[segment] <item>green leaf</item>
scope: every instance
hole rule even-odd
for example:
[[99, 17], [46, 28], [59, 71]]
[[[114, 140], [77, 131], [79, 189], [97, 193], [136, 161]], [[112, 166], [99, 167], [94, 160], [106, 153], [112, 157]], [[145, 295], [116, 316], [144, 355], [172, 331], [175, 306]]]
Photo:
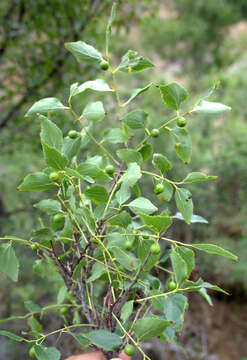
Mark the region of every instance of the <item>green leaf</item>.
[[41, 140], [51, 147], [55, 148], [60, 152], [63, 146], [63, 136], [62, 131], [58, 128], [56, 124], [51, 121], [47, 118], [43, 116], [41, 116], [41, 132], [40, 134]]
[[128, 204], [127, 205], [134, 213], [141, 212], [148, 215], [158, 210], [157, 207], [152, 204], [151, 201], [143, 197], [138, 197], [140, 198], [137, 198]]
[[60, 358], [61, 356], [59, 351], [54, 347], [47, 347], [39, 345], [35, 345], [34, 349], [38, 360], [60, 360]]
[[109, 43], [111, 34], [111, 30], [112, 24], [114, 20], [115, 17], [117, 4], [114, 2], [111, 9], [111, 13], [109, 19], [108, 17], [108, 21], [106, 31], [106, 48], [108, 52], [109, 47]]
[[145, 214], [139, 213], [137, 214], [140, 216], [144, 223], [146, 225], [152, 230], [158, 233], [161, 233], [165, 231], [171, 226], [172, 222], [172, 218], [168, 216], [150, 216]]
[[[155, 242], [153, 240], [149, 240], [143, 239], [143, 240], [139, 242], [137, 254], [138, 254], [138, 259], [140, 260], [141, 264], [143, 264], [150, 250], [151, 245]], [[143, 271], [147, 272], [151, 270], [158, 262], [160, 258], [160, 254], [150, 254], [147, 262], [143, 269]]]
[[121, 310], [121, 319], [124, 324], [128, 319], [130, 315], [131, 315], [133, 311], [133, 306], [134, 302], [132, 299], [131, 301], [127, 301], [123, 306]]
[[24, 302], [24, 304], [26, 308], [29, 312], [41, 312], [42, 310], [42, 309], [39, 305], [35, 304], [32, 300], [28, 300]]
[[17, 335], [8, 331], [2, 330], [0, 330], [0, 335], [10, 338], [12, 340], [19, 342], [21, 342], [25, 340], [24, 338]]
[[90, 162], [83, 162], [85, 163], [80, 163], [76, 170], [80, 174], [85, 177], [85, 176], [89, 176], [90, 177], [94, 180], [108, 181], [110, 178], [105, 172], [96, 165]]
[[14, 250], [10, 243], [6, 244], [3, 244], [0, 248], [0, 272], [4, 273], [6, 275], [15, 282], [18, 281], [19, 265], [19, 261], [15, 254]]
[[122, 212], [110, 218], [108, 221], [109, 224], [115, 226], [119, 226], [125, 228], [127, 228], [130, 223], [131, 225], [132, 219], [129, 213], [125, 211], [122, 211]]
[[162, 334], [163, 331], [171, 324], [170, 321], [158, 318], [151, 317], [148, 317], [140, 319], [134, 324], [133, 330], [139, 341], [140, 340], [146, 340], [151, 338], [155, 338]]
[[[151, 299], [152, 304], [155, 309], [162, 313], [164, 313], [164, 310], [165, 296], [158, 296], [160, 297], [155, 297]], [[163, 291], [162, 291], [155, 289], [150, 291], [150, 296], [163, 294]]]
[[173, 193], [173, 187], [171, 183], [166, 180], [163, 180], [164, 190], [163, 192], [157, 195], [158, 199], [161, 201], [170, 201], [172, 197]]
[[159, 88], [162, 95], [163, 100], [168, 108], [175, 109], [173, 110], [178, 110], [182, 102], [184, 102], [188, 97], [188, 93], [186, 89], [177, 83], [176, 82], [172, 82], [167, 85], [160, 85]]
[[183, 160], [186, 164], [190, 162], [191, 158], [192, 150], [191, 139], [189, 134], [187, 130], [184, 128], [175, 127], [170, 132], [177, 156]]
[[134, 264], [135, 258], [132, 256], [126, 251], [116, 246], [112, 246], [111, 248], [111, 252], [112, 252], [117, 262], [118, 262], [125, 268], [130, 271], [133, 271], [135, 268]]
[[19, 185], [18, 190], [22, 191], [33, 190], [39, 191], [48, 190], [54, 188], [54, 183], [49, 180], [49, 178], [45, 173], [41, 172], [37, 172], [28, 175], [24, 178], [23, 182]]
[[56, 170], [63, 170], [67, 165], [69, 161], [67, 157], [53, 147], [50, 146], [43, 141], [41, 141], [43, 150], [44, 156], [46, 163], [49, 167], [51, 167]]
[[188, 174], [184, 180], [182, 182], [186, 184], [192, 184], [194, 183], [206, 181], [206, 180], [217, 179], [217, 176], [208, 176], [203, 173], [199, 172], [193, 172], [189, 174]]
[[206, 300], [210, 306], [214, 306], [213, 305], [211, 298], [208, 294], [206, 289], [204, 288], [202, 288], [198, 290], [198, 294], [199, 292], [203, 298], [204, 296], [205, 301]]
[[98, 185], [94, 185], [85, 191], [85, 195], [91, 200], [92, 200], [97, 203], [101, 202], [106, 203], [108, 199], [108, 193], [104, 186]]
[[72, 160], [73, 157], [77, 155], [80, 150], [82, 144], [82, 140], [81, 136], [79, 136], [75, 139], [72, 139], [68, 137], [65, 138], [62, 150], [62, 153], [70, 160]]
[[162, 175], [163, 175], [165, 171], [170, 170], [172, 168], [172, 164], [170, 162], [167, 158], [167, 157], [161, 154], [155, 153], [153, 156], [153, 160], [152, 162], [155, 167], [158, 168], [161, 174]]
[[70, 333], [71, 336], [81, 344], [79, 345], [81, 345], [86, 348], [90, 345], [91, 341], [86, 338], [85, 339], [85, 334], [81, 333], [82, 334], [74, 333]]
[[86, 282], [89, 283], [94, 281], [99, 278], [105, 273], [106, 273], [105, 267], [102, 264], [98, 263], [94, 263], [92, 267], [91, 274], [91, 275], [87, 280]]
[[102, 59], [102, 56], [100, 52], [92, 46], [82, 41], [78, 41], [74, 42], [69, 42], [64, 44], [65, 48], [71, 52], [78, 62], [85, 62], [89, 63], [98, 62]]
[[128, 167], [127, 171], [123, 177], [123, 183], [130, 187], [134, 186], [137, 182], [142, 176], [140, 167], [134, 162], [128, 164]]
[[58, 99], [53, 97], [48, 97], [50, 98], [45, 98], [34, 103], [32, 106], [25, 115], [25, 117], [31, 116], [35, 114], [40, 114], [55, 113], [62, 110], [68, 110], [69, 108], [70, 107], [65, 107]]
[[95, 79], [97, 80], [88, 81], [76, 87], [73, 92], [73, 96], [80, 94], [88, 89], [96, 91], [105, 92], [114, 91], [114, 90], [110, 88], [108, 84], [102, 79]]
[[134, 162], [140, 164], [142, 163], [142, 157], [140, 153], [132, 149], [120, 149], [118, 150], [117, 151], [117, 155], [121, 160], [127, 162], [125, 163], [130, 163]]
[[85, 108], [83, 112], [83, 115], [87, 120], [92, 121], [100, 121], [104, 119], [105, 115], [105, 111], [103, 105], [103, 103], [99, 101], [95, 102], [92, 102], [88, 104]]
[[148, 143], [144, 144], [138, 151], [142, 156], [143, 160], [143, 162], [147, 161], [150, 157], [152, 155], [153, 149], [152, 145]]
[[146, 87], [142, 88], [138, 88], [133, 90], [130, 97], [123, 105], [124, 106], [128, 105], [129, 103], [142, 93], [147, 91], [150, 87], [152, 84], [153, 83], [149, 83]]
[[165, 312], [167, 320], [173, 322], [173, 326], [176, 332], [177, 331], [181, 331], [184, 320], [184, 314], [186, 310], [187, 300], [187, 299], [184, 295], [180, 294], [171, 294], [166, 297], [165, 298]]
[[123, 143], [127, 141], [128, 139], [124, 133], [120, 128], [113, 128], [111, 129], [107, 129], [104, 133], [104, 141], [115, 144], [119, 143]]
[[175, 248], [175, 252], [180, 255], [185, 262], [187, 266], [187, 277], [188, 279], [190, 275], [195, 266], [195, 256], [193, 251], [192, 250], [182, 246], [179, 246]]
[[62, 286], [59, 290], [57, 296], [57, 304], [59, 304], [59, 305], [63, 303], [66, 298], [68, 293], [67, 288], [66, 286]]
[[37, 321], [34, 317], [29, 317], [27, 321], [28, 324], [32, 331], [32, 332], [36, 333], [41, 334], [43, 330], [42, 326], [39, 322], [38, 319]]
[[99, 347], [109, 351], [114, 351], [118, 350], [121, 346], [122, 345], [122, 341], [120, 337], [116, 334], [105, 330], [94, 330], [84, 335], [90, 340], [90, 342], [93, 344]]
[[132, 129], [142, 129], [146, 127], [148, 113], [142, 110], [138, 109], [137, 110], [131, 111], [132, 112], [126, 114], [122, 119], [127, 126]]
[[175, 275], [176, 281], [178, 284], [179, 285], [185, 280], [188, 278], [188, 270], [187, 265], [185, 261], [179, 253], [173, 249], [171, 253], [170, 252], [170, 257], [172, 264], [173, 270]]
[[191, 220], [193, 212], [193, 203], [191, 198], [191, 194], [189, 190], [182, 188], [176, 188], [175, 197], [176, 205], [182, 214], [185, 221], [189, 224]]
[[197, 114], [217, 115], [219, 115], [231, 111], [231, 107], [225, 105], [220, 103], [215, 102], [211, 102], [203, 100], [191, 111], [194, 112]]
[[237, 261], [239, 260], [238, 256], [235, 255], [229, 251], [222, 248], [216, 245], [212, 244], [193, 244], [192, 246], [197, 249], [208, 253], [211, 254], [215, 254], [220, 255], [233, 260]]
[[[190, 224], [191, 223], [206, 223], [207, 225], [208, 221], [206, 219], [198, 215], [193, 214], [191, 218]], [[172, 217], [182, 220], [184, 220], [184, 218], [180, 212], [178, 212]]]
[[125, 202], [131, 197], [131, 193], [130, 188], [127, 184], [123, 183], [122, 183], [120, 188], [116, 193], [116, 198], [119, 204], [120, 205], [121, 205]]
[[51, 199], [44, 199], [46, 200], [41, 200], [41, 201], [33, 205], [35, 207], [49, 215], [52, 215], [58, 213], [61, 209], [61, 205], [59, 201]]
[[128, 52], [122, 57], [120, 65], [118, 66], [118, 70], [122, 71], [123, 72], [136, 72], [144, 70], [144, 69], [154, 67], [154, 65], [149, 59], [138, 56], [137, 52], [132, 50], [128, 50]]

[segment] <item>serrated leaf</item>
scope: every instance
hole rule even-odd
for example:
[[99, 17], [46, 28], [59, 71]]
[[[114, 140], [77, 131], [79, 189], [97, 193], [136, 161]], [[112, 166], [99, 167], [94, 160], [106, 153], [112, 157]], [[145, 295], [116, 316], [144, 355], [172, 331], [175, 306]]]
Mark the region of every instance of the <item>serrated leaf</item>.
[[132, 256], [126, 251], [116, 246], [112, 246], [111, 248], [111, 252], [112, 252], [117, 262], [123, 266], [126, 269], [130, 271], [133, 271], [135, 268], [134, 264], [135, 258]]
[[193, 251], [192, 250], [182, 246], [179, 246], [175, 248], [175, 250], [182, 258], [185, 262], [187, 266], [187, 277], [188, 279], [190, 275], [195, 266], [195, 256]]
[[132, 50], [128, 50], [128, 52], [122, 57], [120, 65], [118, 66], [118, 70], [122, 71], [123, 72], [136, 72], [144, 70], [144, 69], [154, 67], [154, 65], [149, 59], [138, 56], [137, 52]]
[[85, 337], [89, 339], [91, 343], [99, 347], [109, 351], [114, 351], [118, 350], [121, 346], [122, 345], [122, 341], [120, 337], [116, 334], [105, 330], [95, 330], [85, 334]]
[[19, 261], [15, 254], [15, 252], [13, 248], [10, 243], [6, 244], [3, 244], [0, 248], [0, 272], [4, 273], [6, 275], [12, 280], [16, 282], [17, 280], [18, 282], [19, 266]]
[[46, 200], [41, 200], [41, 201], [33, 205], [35, 207], [49, 215], [52, 215], [58, 213], [61, 209], [61, 205], [59, 201], [51, 199], [44, 199]]
[[101, 169], [96, 165], [91, 162], [86, 162], [79, 164], [79, 165], [76, 170], [80, 174], [85, 177], [86, 176], [88, 176], [94, 180], [108, 181], [110, 179], [108, 175]]
[[123, 183], [130, 187], [134, 186], [141, 177], [142, 176], [140, 167], [137, 163], [133, 162], [128, 164], [128, 168], [124, 176], [123, 177]]
[[47, 347], [39, 345], [35, 345], [34, 349], [38, 360], [60, 360], [60, 358], [61, 356], [59, 351], [54, 347]]
[[137, 151], [142, 155], [143, 161], [143, 162], [147, 161], [150, 157], [152, 155], [153, 149], [152, 145], [148, 143], [146, 144], [145, 144]]
[[81, 136], [79, 136], [75, 139], [72, 139], [68, 137], [67, 136], [64, 140], [62, 151], [62, 153], [70, 160], [72, 160], [73, 157], [77, 155], [80, 150], [82, 144], [82, 140]]
[[25, 115], [25, 117], [31, 116], [35, 114], [41, 114], [54, 113], [62, 110], [68, 110], [69, 108], [70, 107], [65, 107], [58, 99], [53, 97], [48, 97], [50, 98], [45, 98], [35, 102]]
[[[143, 264], [150, 250], [151, 245], [154, 243], [152, 240], [148, 240], [144, 239], [139, 243], [137, 252], [138, 256], [139, 261], [140, 259], [141, 264]], [[143, 269], [143, 271], [147, 272], [151, 270], [158, 262], [160, 258], [160, 254], [150, 254], [147, 262]]]
[[180, 294], [169, 294], [165, 299], [165, 312], [167, 320], [173, 322], [173, 326], [175, 331], [181, 331], [184, 320], [184, 315], [186, 308], [187, 303], [187, 299], [184, 295]]
[[75, 96], [89, 89], [95, 91], [105, 92], [114, 91], [114, 90], [110, 88], [108, 84], [102, 79], [95, 79], [97, 80], [88, 81], [83, 83], [76, 88], [73, 93], [73, 96]]
[[158, 199], [161, 201], [170, 201], [172, 197], [173, 193], [173, 187], [171, 183], [166, 180], [163, 180], [164, 190], [163, 192], [157, 195]]
[[191, 111], [197, 114], [217, 115], [219, 115], [231, 111], [231, 107], [225, 105], [220, 103], [215, 102], [211, 102], [203, 100]]
[[98, 185], [94, 185], [85, 191], [85, 195], [91, 200], [92, 200], [97, 203], [104, 202], [102, 203], [106, 203], [108, 199], [108, 193], [104, 186]]
[[142, 157], [140, 153], [132, 149], [120, 149], [118, 150], [117, 151], [117, 155], [121, 160], [126, 162], [127, 163], [132, 163], [134, 162], [140, 164], [142, 163]]
[[179, 84], [175, 82], [172, 82], [166, 85], [160, 85], [159, 88], [162, 95], [163, 101], [165, 102], [166, 106], [172, 109], [177, 110], [178, 110], [182, 102], [183, 102], [187, 99], [188, 95], [188, 93], [186, 89]]
[[179, 285], [185, 280], [188, 278], [188, 270], [186, 262], [184, 260], [181, 255], [176, 252], [174, 248], [170, 254], [170, 257], [172, 264], [173, 269], [176, 280], [176, 281]]
[[122, 212], [110, 218], [108, 221], [109, 224], [115, 226], [119, 226], [125, 228], [127, 228], [130, 223], [131, 225], [132, 219], [129, 213], [125, 211], [122, 211]]
[[83, 115], [87, 120], [92, 121], [100, 121], [104, 119], [105, 115], [105, 111], [103, 105], [104, 104], [100, 101], [96, 101], [98, 102], [92, 102], [87, 105], [83, 111]]
[[124, 183], [122, 183], [120, 188], [116, 193], [116, 198], [119, 204], [120, 205], [121, 205], [128, 200], [131, 196], [131, 194], [130, 187]]
[[51, 189], [55, 187], [54, 183], [50, 181], [48, 176], [45, 173], [41, 172], [38, 172], [27, 175], [24, 179], [23, 182], [19, 185], [18, 190], [23, 191], [33, 190], [40, 191], [47, 190]]
[[216, 245], [212, 244], [193, 244], [192, 246], [197, 249], [208, 253], [211, 254], [215, 254], [220, 255], [233, 260], [237, 261], [239, 260], [238, 256], [235, 255], [229, 251], [222, 248]]
[[163, 175], [165, 171], [170, 170], [172, 168], [172, 164], [170, 162], [167, 158], [167, 157], [161, 154], [155, 153], [153, 156], [153, 160], [152, 162], [155, 167], [159, 169], [160, 173]]
[[148, 215], [158, 210], [157, 207], [152, 204], [151, 201], [143, 197], [138, 197], [140, 198], [137, 198], [128, 204], [127, 205], [134, 213], [141, 212]]
[[64, 44], [65, 48], [71, 52], [78, 62], [84, 62], [91, 63], [100, 61], [102, 58], [102, 56], [100, 52], [92, 46], [82, 41], [78, 41], [74, 42], [69, 42]]
[[186, 184], [191, 184], [201, 182], [208, 180], [217, 179], [217, 176], [208, 176], [203, 173], [199, 172], [193, 172], [189, 174], [188, 174], [184, 180], [182, 182]]
[[49, 167], [51, 167], [56, 170], [63, 170], [67, 165], [69, 161], [68, 158], [56, 149], [55, 148], [50, 146], [43, 141], [41, 141], [43, 150], [44, 156], [46, 163]]
[[165, 329], [171, 324], [170, 321], [158, 318], [151, 317], [147, 317], [145, 318], [139, 319], [135, 324], [133, 328], [133, 330], [138, 339], [143, 341], [151, 338], [155, 338], [162, 334]]
[[191, 220], [193, 212], [193, 203], [191, 198], [191, 194], [189, 190], [182, 188], [176, 188], [175, 197], [176, 205], [182, 214], [185, 221], [189, 224]]
[[138, 96], [144, 92], [145, 92], [149, 89], [152, 84], [153, 83], [151, 83], [146, 86], [147, 87], [142, 88], [138, 88], [133, 90], [130, 97], [123, 105], [124, 106], [128, 105], [128, 104]]
[[152, 230], [158, 233], [161, 233], [165, 231], [171, 226], [172, 222], [172, 218], [168, 216], [159, 216], [161, 215], [155, 216], [150, 216], [145, 214], [139, 213], [137, 214], [140, 216], [144, 223], [146, 225]]
[[146, 127], [148, 113], [142, 110], [138, 109], [136, 110], [134, 110], [129, 113], [126, 114], [122, 119], [127, 126], [132, 129], [142, 129]]
[[128, 319], [132, 313], [133, 311], [133, 306], [134, 302], [132, 299], [131, 301], [127, 301], [123, 306], [121, 310], [121, 319], [124, 324]]
[[183, 160], [186, 164], [190, 162], [191, 158], [192, 150], [191, 139], [189, 134], [188, 131], [184, 128], [174, 127], [170, 132], [175, 149], [177, 156]]
[[115, 144], [119, 143], [123, 143], [127, 141], [128, 139], [124, 133], [120, 128], [110, 128], [112, 129], [107, 129], [104, 133], [104, 141]]
[[19, 342], [21, 342], [25, 340], [24, 338], [17, 335], [8, 331], [2, 330], [0, 330], [0, 335], [10, 338], [12, 340]]
[[62, 131], [58, 128], [56, 124], [51, 121], [47, 118], [43, 116], [40, 117], [41, 121], [41, 132], [40, 134], [41, 140], [51, 147], [55, 148], [60, 152], [63, 146], [63, 136]]
[[70, 335], [84, 347], [87, 348], [90, 344], [91, 343], [89, 339], [85, 338], [85, 334], [81, 333], [82, 334], [74, 333], [70, 333]]

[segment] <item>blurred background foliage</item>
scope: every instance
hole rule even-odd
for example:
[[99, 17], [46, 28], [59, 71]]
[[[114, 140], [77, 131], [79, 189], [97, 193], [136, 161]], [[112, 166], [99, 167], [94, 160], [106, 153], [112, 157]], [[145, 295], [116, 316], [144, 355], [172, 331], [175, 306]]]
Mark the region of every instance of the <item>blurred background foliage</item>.
[[[193, 141], [193, 156], [191, 164], [183, 167], [171, 150], [165, 133], [153, 142], [157, 152], [165, 147], [168, 155], [175, 164], [169, 175], [174, 178], [181, 178], [190, 171], [204, 171], [219, 178], [214, 182], [198, 184], [192, 188], [196, 214], [203, 216], [209, 221], [208, 225], [193, 224], [190, 228], [178, 220], [173, 227], [173, 236], [182, 241], [212, 241], [240, 255], [240, 261], [237, 265], [216, 257], [198, 257], [198, 274], [209, 281], [215, 281], [234, 295], [227, 300], [235, 310], [246, 296], [247, 288], [247, 228], [246, 219], [247, 213], [246, 190], [247, 176], [246, 165], [247, 113], [246, 100], [247, 78], [247, 0], [132, 0], [119, 2], [119, 10], [113, 32], [112, 46], [113, 61], [116, 65], [127, 49], [133, 49], [150, 58], [156, 65], [156, 69], [139, 74], [131, 79], [131, 73], [118, 76], [122, 88], [126, 90], [126, 83], [133, 88], [145, 86], [148, 82], [177, 80], [190, 90], [193, 102], [211, 86], [214, 81], [220, 80], [221, 86], [213, 98], [232, 107], [232, 114], [218, 118], [189, 118], [189, 126]], [[23, 116], [33, 102], [44, 97], [55, 96], [66, 102], [70, 84], [103, 76], [95, 65], [77, 63], [62, 45], [67, 41], [85, 40], [100, 50], [104, 50], [104, 37], [105, 27], [111, 4], [111, 0], [1, 0], [0, 5], [0, 137], [1, 150], [0, 171], [0, 221], [1, 235], [14, 234], [27, 239], [39, 221], [39, 213], [32, 205], [45, 195], [30, 192], [18, 193], [15, 189], [26, 173], [38, 170], [42, 165], [39, 137], [39, 122]], [[30, 298], [42, 305], [53, 303], [60, 285], [49, 269], [43, 269], [35, 262], [35, 276], [31, 276], [30, 271], [35, 259], [27, 249], [17, 248], [21, 257], [21, 276], [19, 284], [11, 284], [1, 275], [0, 290], [0, 313], [2, 318], [15, 314], [25, 313], [23, 302]], [[150, 113], [149, 128], [156, 127], [169, 116], [169, 112], [156, 97], [156, 92], [151, 89], [128, 109], [141, 106]], [[27, 348], [22, 345], [14, 348], [10, 342], [5, 342], [0, 351], [0, 359], [16, 360], [22, 352], [22, 359], [28, 359]], [[213, 359], [238, 359], [247, 354], [240, 334], [239, 339], [234, 342], [240, 352], [227, 352]], [[62, 325], [63, 319], [49, 315], [45, 320], [46, 330], [52, 329], [55, 322]], [[104, 100], [109, 111], [108, 121], [114, 122], [113, 99], [107, 95]], [[71, 128], [75, 128], [70, 119], [57, 118], [65, 133]], [[96, 96], [88, 91], [81, 101], [84, 105], [88, 99]], [[65, 354], [73, 351], [73, 344], [66, 342]], [[146, 191], [152, 199], [150, 184], [144, 184]], [[126, 97], [128, 91], [124, 90], [121, 96]], [[212, 359], [204, 356], [196, 359]], [[7, 327], [17, 326], [9, 323]]]

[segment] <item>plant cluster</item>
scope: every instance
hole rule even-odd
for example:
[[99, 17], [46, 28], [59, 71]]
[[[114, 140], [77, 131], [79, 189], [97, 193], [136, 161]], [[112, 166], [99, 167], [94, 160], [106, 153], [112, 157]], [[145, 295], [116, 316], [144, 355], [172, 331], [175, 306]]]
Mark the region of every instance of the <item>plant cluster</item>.
[[[50, 335], [68, 333], [84, 347], [92, 346], [103, 351], [109, 359], [123, 349], [127, 355], [133, 355], [136, 347], [145, 359], [149, 359], [140, 346], [140, 342], [157, 336], [163, 341], [177, 341], [176, 333], [182, 330], [184, 314], [188, 307], [186, 292], [197, 291], [210, 303], [207, 288], [223, 292], [221, 288], [199, 279], [192, 281], [191, 274], [195, 266], [195, 250], [221, 255], [237, 261], [236, 255], [216, 245], [203, 243], [187, 244], [168, 237], [167, 232], [175, 218], [183, 219], [186, 223], [204, 221], [201, 217], [194, 215], [192, 196], [186, 185], [217, 178], [198, 172], [189, 173], [180, 181], [173, 181], [168, 174], [173, 165], [164, 153], [155, 152], [155, 138], [161, 137], [164, 131], [169, 134], [178, 157], [186, 164], [191, 160], [192, 149], [190, 136], [186, 125], [192, 115], [201, 114], [217, 115], [228, 112], [231, 108], [222, 104], [208, 101], [208, 97], [217, 89], [217, 83], [189, 109], [181, 111], [181, 106], [189, 97], [187, 90], [176, 82], [165, 84], [149, 84], [143, 88], [134, 89], [127, 101], [122, 102], [118, 89], [116, 77], [119, 71], [130, 75], [155, 66], [149, 59], [138, 55], [136, 51], [130, 50], [123, 56], [119, 65], [114, 68], [109, 53], [109, 43], [115, 11], [114, 5], [107, 25], [105, 57], [94, 47], [82, 41], [66, 43], [65, 46], [79, 62], [97, 63], [101, 69], [111, 76], [110, 85], [103, 79], [90, 80], [82, 84], [75, 83], [71, 85], [69, 98], [66, 106], [56, 98], [45, 98], [35, 103], [25, 115], [40, 120], [41, 128], [40, 136], [46, 168], [26, 176], [18, 189], [22, 191], [49, 191], [51, 196], [33, 205], [45, 214], [40, 228], [32, 232], [29, 241], [8, 235], [0, 239], [6, 241], [0, 248], [0, 270], [14, 281], [18, 281], [19, 263], [12, 243], [18, 242], [30, 247], [37, 255], [34, 266], [36, 273], [50, 269], [64, 282], [57, 296], [57, 303], [42, 308], [31, 300], [25, 303], [28, 313], [20, 318], [26, 318], [30, 331], [17, 335], [1, 329], [0, 334], [17, 341], [31, 343], [30, 356], [42, 360], [49, 359], [60, 360], [60, 352], [54, 347], [46, 347], [45, 342]], [[141, 109], [127, 110], [129, 105], [137, 97], [147, 93], [151, 86], [155, 86], [166, 107], [175, 112], [175, 116], [164, 122], [156, 129], [151, 127], [147, 112]], [[87, 89], [98, 92], [110, 92], [116, 99], [120, 126], [108, 129], [106, 119], [108, 115], [101, 101], [91, 102], [79, 111], [73, 105], [78, 95], [82, 95]], [[52, 310], [58, 312], [64, 321], [64, 326], [49, 333], [43, 333], [41, 316]], [[65, 137], [53, 120], [53, 114], [69, 113], [76, 124]], [[142, 192], [142, 181], [143, 177], [148, 177], [157, 200], [154, 205]], [[168, 203], [174, 198], [179, 212], [172, 216], [168, 210], [160, 210], [164, 202]], [[99, 151], [94, 154], [82, 151], [89, 142], [94, 143]], [[106, 122], [104, 136], [97, 135], [97, 124], [102, 121]], [[163, 272], [169, 276], [165, 284], [159, 279], [158, 272]], [[151, 158], [152, 170], [145, 166]], [[165, 252], [161, 249], [167, 244]], [[115, 145], [116, 153], [111, 150]]]

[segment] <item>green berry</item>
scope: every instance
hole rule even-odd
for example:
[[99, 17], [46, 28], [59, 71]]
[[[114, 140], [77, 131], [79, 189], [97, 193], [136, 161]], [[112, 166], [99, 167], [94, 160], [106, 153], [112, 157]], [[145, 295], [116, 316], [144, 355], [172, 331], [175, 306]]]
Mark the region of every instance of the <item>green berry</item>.
[[38, 359], [37, 358], [35, 351], [34, 346], [30, 348], [29, 352], [29, 356], [32, 358]]
[[58, 225], [59, 224], [61, 224], [61, 226], [64, 224], [65, 220], [65, 216], [61, 214], [57, 214], [53, 216], [53, 222]]
[[66, 315], [68, 311], [68, 307], [63, 307], [59, 309], [59, 313], [62, 315]]
[[35, 251], [38, 249], [36, 244], [34, 243], [32, 244], [31, 245], [31, 249]]
[[135, 349], [133, 345], [127, 344], [124, 349], [124, 353], [128, 356], [133, 356], [135, 352]]
[[105, 71], [108, 70], [109, 66], [109, 64], [106, 60], [102, 60], [100, 63], [100, 69]]
[[78, 132], [74, 130], [70, 130], [68, 133], [68, 136], [72, 139], [73, 139], [77, 138], [79, 134], [78, 133]]
[[151, 136], [155, 138], [159, 136], [160, 134], [160, 133], [159, 129], [155, 129], [155, 128], [151, 130]]
[[147, 239], [145, 240], [149, 239], [149, 235], [143, 235], [143, 239]]
[[153, 190], [155, 194], [159, 194], [163, 192], [164, 190], [164, 185], [160, 183], [159, 183], [155, 185], [154, 190]]
[[56, 181], [59, 179], [59, 174], [56, 172], [51, 172], [49, 176], [49, 178], [50, 180], [55, 182]]
[[115, 167], [112, 165], [107, 165], [105, 168], [105, 172], [109, 175], [113, 175], [115, 171]]
[[170, 279], [167, 280], [166, 285], [167, 285], [167, 289], [168, 291], [172, 291], [176, 289], [176, 287], [177, 287], [175, 282], [174, 280], [170, 278]]
[[132, 249], [133, 243], [132, 245], [132, 241], [128, 240], [126, 240], [123, 245], [124, 249], [128, 251]]
[[160, 245], [157, 243], [153, 243], [150, 248], [151, 255], [152, 254], [156, 254], [156, 255], [160, 253], [161, 251]]
[[185, 127], [187, 123], [186, 119], [183, 117], [178, 117], [177, 122], [177, 126], [180, 127]]

